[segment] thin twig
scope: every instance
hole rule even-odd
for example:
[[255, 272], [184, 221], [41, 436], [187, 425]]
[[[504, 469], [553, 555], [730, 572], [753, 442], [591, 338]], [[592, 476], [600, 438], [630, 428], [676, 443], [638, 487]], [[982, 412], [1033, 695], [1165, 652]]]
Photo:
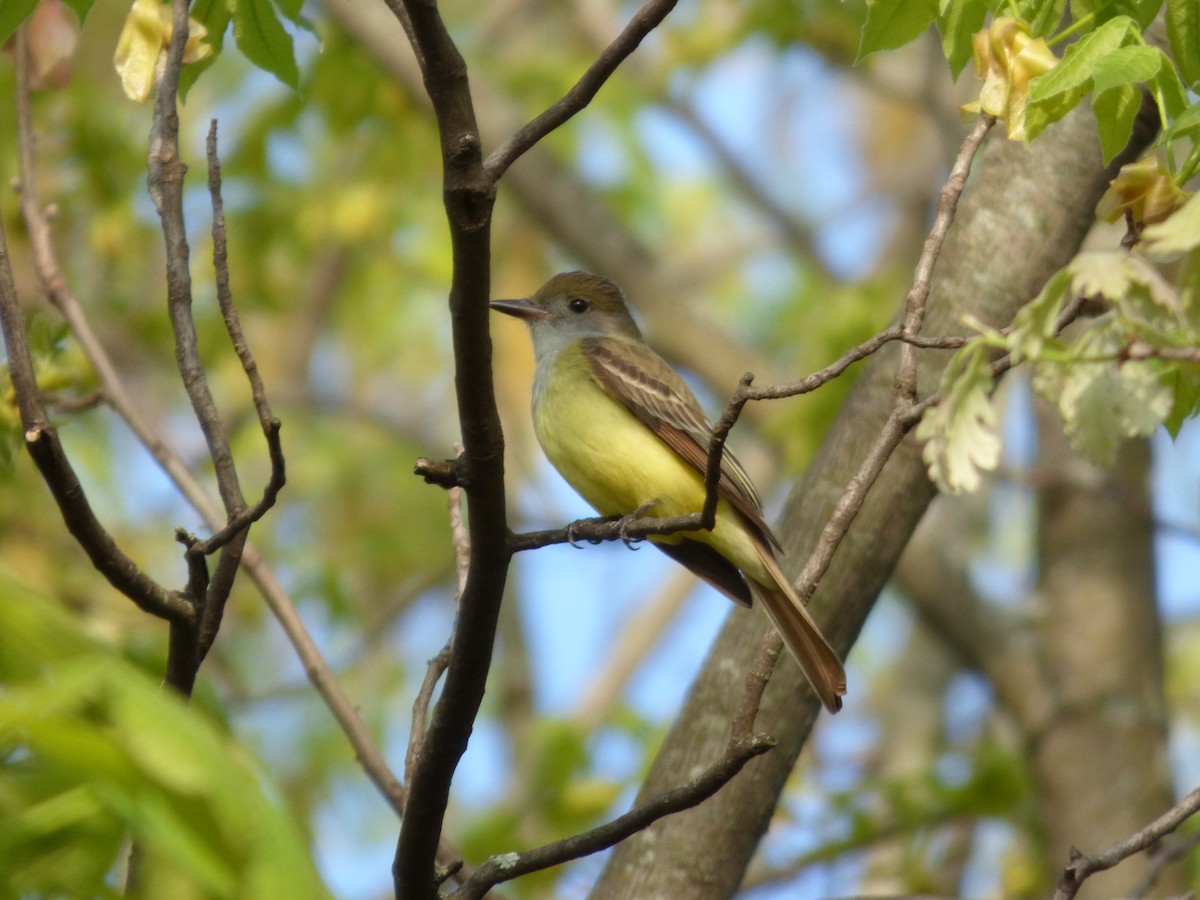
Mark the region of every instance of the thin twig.
[[[28, 104], [18, 99], [18, 121], [22, 158], [31, 161], [23, 167], [23, 211], [41, 281], [100, 379], [105, 398], [187, 501], [215, 532], [226, 520], [180, 454], [144, 415], [145, 404], [132, 397], [78, 300], [66, 283], [49, 239], [49, 224], [36, 200], [31, 167], [33, 139], [29, 125]], [[256, 548], [247, 543], [241, 562], [292, 646], [308, 678], [342, 730], [368, 778], [398, 816], [403, 813], [406, 789], [393, 773], [358, 711], [358, 706], [344, 692], [301, 619], [290, 596]], [[162, 599], [165, 613], [141, 607], [161, 617], [195, 618], [193, 608], [183, 596], [168, 591]], [[12, 285], [11, 270], [0, 226], [0, 265], [9, 275], [0, 281]], [[6, 337], [11, 363], [22, 370], [13, 349], [18, 340]], [[131, 560], [126, 570], [153, 585]], [[138, 602], [142, 592], [130, 593], [110, 577], [115, 587]], [[68, 496], [85, 500], [82, 490], [65, 486]], [[452, 858], [455, 854], [442, 848], [437, 858]], [[68, 521], [68, 528], [89, 527], [86, 522], [78, 526]], [[19, 340], [24, 347], [23, 329]], [[98, 565], [101, 574], [110, 574]], [[7, 319], [0, 306], [0, 317]]]
[[189, 549], [191, 553], [211, 554], [229, 542], [234, 536], [261, 518], [275, 503], [279, 492], [286, 482], [286, 468], [279, 435], [281, 423], [272, 413], [255, 359], [244, 336], [230, 290], [227, 256], [227, 238], [221, 188], [220, 162], [217, 150], [217, 122], [214, 118], [211, 122], [207, 139], [208, 183], [213, 212], [212, 232], [213, 242], [213, 257], [217, 297], [227, 332], [249, 382], [253, 401], [268, 448], [271, 472], [260, 499], [254, 506], [232, 513], [226, 525], [205, 541], [198, 542]]
[[783, 648], [780, 640], [773, 647], [765, 642], [745, 681], [743, 693], [732, 718], [730, 739], [722, 756], [702, 773], [686, 784], [664, 792], [647, 800], [621, 816], [595, 828], [537, 848], [491, 857], [446, 900], [475, 900], [491, 887], [532, 872], [544, 870], [606, 849], [644, 829], [665, 816], [697, 806], [734, 778], [749, 761], [776, 746], [773, 737], [753, 734], [753, 725], [773, 662]]
[[721, 465], [727, 438], [746, 401], [746, 394], [755, 376], [748, 372], [743, 375], [735, 392], [724, 413], [715, 425], [711, 434], [704, 478], [705, 500], [701, 512], [701, 521], [708, 530], [715, 527], [716, 513], [720, 497], [718, 488], [721, 475]]
[[1151, 861], [1143, 877], [1130, 893], [1131, 898], [1141, 898], [1149, 894], [1161, 873], [1168, 866], [1176, 863], [1200, 846], [1200, 829], [1175, 841], [1168, 845], [1164, 842], [1150, 849]]
[[[426, 672], [413, 705], [410, 735], [405, 761], [405, 781], [411, 781], [414, 762], [422, 750], [428, 721], [428, 711], [437, 684], [449, 665], [453, 640], [453, 631], [438, 654], [428, 661]], [[462, 488], [454, 487], [448, 493], [448, 502], [452, 541], [456, 566], [456, 615], [466, 584], [470, 558], [470, 538], [464, 526], [462, 514]]]
[[189, 262], [190, 253], [183, 216], [183, 181], [187, 168], [180, 158], [178, 140], [177, 90], [184, 46], [188, 32], [188, 0], [174, 0], [172, 37], [167, 50], [167, 61], [156, 96], [148, 157], [148, 188], [161, 222], [166, 255], [168, 313], [175, 336], [176, 360], [184, 387], [206, 441], [215, 472], [219, 491], [227, 513], [234, 515], [242, 512], [244, 504], [234, 463], [219, 413], [212, 397], [198, 347], [198, 340], [192, 314], [192, 290]]
[[615, 70], [638, 46], [649, 33], [660, 24], [676, 5], [677, 0], [648, 0], [638, 11], [629, 23], [563, 97], [539, 115], [522, 127], [488, 157], [484, 164], [486, 175], [494, 181], [498, 180], [512, 163], [544, 137], [586, 107]]
[[1096, 873], [1112, 868], [1127, 858], [1151, 846], [1175, 830], [1190, 817], [1200, 811], [1200, 788], [1196, 788], [1162, 816], [1125, 839], [1117, 842], [1090, 856], [1083, 856], [1076, 848], [1071, 848], [1071, 858], [1060, 879], [1053, 896], [1055, 900], [1072, 900], [1088, 877]]
[[838, 500], [818, 539], [817, 543], [795, 582], [796, 591], [801, 600], [806, 602], [812, 597], [820, 580], [827, 570], [835, 552], [861, 508], [869, 491], [893, 453], [910, 429], [915, 426], [924, 410], [931, 402], [926, 401], [901, 410], [894, 410], [878, 435], [866, 457]]
[[[901, 329], [902, 336], [917, 337], [923, 325], [935, 267], [956, 214], [958, 202], [964, 188], [974, 159], [984, 139], [996, 121], [994, 116], [984, 114], [962, 143], [948, 176], [940, 191], [934, 222], [926, 238], [914, 274], [913, 282], [906, 297]], [[909, 402], [915, 401], [917, 386], [917, 365], [915, 347], [906, 343], [901, 352], [901, 358], [895, 381], [895, 393], [898, 401], [902, 397]]]
[[577, 520], [565, 528], [518, 533], [509, 536], [507, 548], [514, 553], [562, 543], [575, 543], [582, 540], [592, 544], [619, 540], [631, 542], [654, 535], [661, 535], [704, 529], [702, 514], [698, 513], [665, 517], [639, 517], [631, 519], [627, 516], [595, 517]]

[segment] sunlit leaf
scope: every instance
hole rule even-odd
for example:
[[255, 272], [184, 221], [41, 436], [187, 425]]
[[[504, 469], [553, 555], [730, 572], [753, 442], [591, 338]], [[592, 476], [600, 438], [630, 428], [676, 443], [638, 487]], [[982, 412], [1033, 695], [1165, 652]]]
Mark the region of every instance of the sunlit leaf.
[[1124, 44], [1135, 26], [1128, 17], [1120, 16], [1110, 20], [1067, 48], [1060, 65], [1036, 77], [1029, 83], [1028, 139], [1033, 139], [1048, 125], [1059, 119], [1076, 106], [1080, 100], [1091, 88], [1096, 68], [1100, 60]]
[[1026, 23], [1000, 16], [986, 30], [976, 33], [972, 39], [976, 74], [983, 80], [978, 101], [963, 108], [969, 110], [978, 109], [1004, 120], [1008, 137], [1013, 140], [1025, 140], [1030, 81], [1052, 69], [1060, 62], [1043, 40], [1030, 35]]
[[[154, 86], [160, 57], [164, 54], [172, 33], [172, 16], [171, 7], [156, 0], [135, 0], [119, 36], [114, 58], [114, 65], [120, 77], [123, 90], [129, 98], [138, 102], [145, 102]], [[189, 19], [188, 39], [185, 46], [183, 58], [184, 65], [202, 60], [212, 54], [212, 47], [206, 43], [207, 29], [197, 21]]]
[[856, 63], [878, 51], [893, 49], [904, 46], [926, 30], [934, 21], [938, 14], [938, 0], [876, 0], [868, 3], [866, 20], [864, 24]]
[[1033, 386], [1043, 397], [1057, 405], [1069, 440], [1075, 450], [1098, 464], [1111, 465], [1121, 439], [1149, 435], [1165, 421], [1174, 404], [1174, 389], [1164, 378], [1161, 366], [1154, 360], [1118, 361], [1126, 344], [1124, 332], [1111, 317], [1095, 321], [1070, 348], [1077, 359], [1069, 362], [1046, 362], [1037, 367]]
[[1058, 272], [1048, 280], [1039, 295], [1021, 308], [1014, 319], [1008, 338], [1014, 362], [1041, 356], [1046, 344], [1052, 340], [1057, 327], [1060, 311], [1067, 298], [1071, 280], [1069, 272], [1065, 269]]
[[0, 754], [21, 764], [0, 767], [0, 858], [6, 860], [3, 882], [20, 896], [110, 896], [104, 880], [130, 832], [144, 851], [146, 896], [168, 896], [150, 886], [169, 882], [188, 889], [169, 896], [227, 897], [252, 896], [327, 897], [299, 832], [284, 809], [263, 793], [259, 769], [194, 707], [188, 708], [154, 679], [83, 635], [78, 622], [44, 599], [0, 579], [0, 672], [6, 688], [0, 695]]
[[1163, 220], [1187, 201], [1189, 195], [1180, 189], [1155, 155], [1151, 154], [1135, 162], [1124, 165], [1100, 201], [1097, 207], [1097, 217], [1111, 222], [1126, 216], [1136, 224], [1152, 224]]
[[234, 37], [240, 51], [256, 65], [274, 75], [283, 83], [294, 90], [298, 88], [299, 74], [296, 64], [292, 37], [282, 25], [275, 7], [270, 0], [236, 0], [233, 11]]
[[991, 399], [993, 380], [987, 365], [986, 348], [980, 344], [972, 344], [960, 351], [948, 367], [942, 381], [940, 402], [926, 410], [916, 430], [917, 439], [924, 442], [922, 454], [931, 478], [941, 491], [948, 493], [968, 493], [977, 489], [981, 482], [981, 473], [995, 468], [1000, 458], [1001, 443], [997, 430], [997, 415]]
[[1146, 227], [1141, 236], [1143, 250], [1147, 253], [1162, 257], [1167, 257], [1188, 251], [1200, 246], [1200, 194], [1193, 194], [1183, 205], [1166, 218]]
[[1192, 0], [1167, 0], [1166, 23], [1169, 42], [1174, 60], [1185, 82], [1193, 89], [1200, 88], [1200, 5]]
[[983, 28], [987, 10], [983, 3], [963, 2], [959, 0], [941, 0], [938, 11], [937, 25], [941, 38], [943, 50], [953, 75], [956, 79], [968, 62], [972, 59], [973, 51], [972, 36]]

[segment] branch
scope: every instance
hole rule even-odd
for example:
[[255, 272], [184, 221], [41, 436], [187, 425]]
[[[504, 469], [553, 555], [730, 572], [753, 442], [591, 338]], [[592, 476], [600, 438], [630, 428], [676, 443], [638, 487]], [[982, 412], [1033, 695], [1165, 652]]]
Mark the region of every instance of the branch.
[[[962, 143], [950, 173], [940, 191], [934, 223], [926, 239], [915, 270], [913, 282], [906, 297], [901, 332], [906, 337], [918, 336], [924, 323], [934, 269], [956, 214], [959, 199], [964, 188], [974, 159], [984, 139], [996, 121], [994, 116], [984, 114]], [[894, 388], [898, 403], [900, 396], [911, 402], [915, 400], [917, 388], [917, 367], [915, 347], [907, 343], [902, 350]]]
[[[23, 157], [22, 209], [31, 238], [37, 270], [52, 303], [56, 306], [99, 377], [104, 397], [192, 507], [215, 532], [226, 520], [181, 456], [144, 415], [145, 405], [129, 393], [106, 349], [97, 336], [76, 296], [70, 291], [53, 252], [48, 223], [36, 199], [31, 167], [33, 139], [29, 126], [28, 105], [18, 93], [18, 122]], [[346, 695], [298, 614], [291, 599], [259, 552], [247, 543], [240, 561], [289, 640], [308, 678], [342, 730], [367, 776], [397, 815], [401, 815], [407, 795], [360, 716], [357, 704]], [[131, 560], [124, 559], [116, 576], [97, 563], [88, 546], [76, 535], [76, 527], [100, 529], [89, 509], [72, 471], [64, 490], [67, 496], [84, 507], [80, 527], [69, 517], [66, 522], [98, 568], [120, 590], [136, 602], [144, 594], [163, 604], [162, 612], [143, 606], [146, 611], [168, 618], [176, 615], [191, 620], [195, 612], [184, 596], [165, 592], [146, 577]], [[3, 291], [3, 285], [13, 283], [0, 221], [0, 268], [8, 274], [0, 279], [0, 294], [11, 293], [15, 300], [15, 291]], [[26, 346], [23, 328], [18, 338], [6, 336], [11, 366], [21, 371], [19, 356], [28, 361], [27, 347], [23, 355], [13, 350], [14, 345]], [[140, 580], [132, 594], [123, 585], [126, 576]], [[439, 850], [439, 859], [453, 857], [453, 851]], [[0, 305], [0, 315], [6, 326], [11, 319]], [[52, 429], [48, 439], [58, 443]]]
[[183, 181], [187, 168], [180, 159], [178, 141], [177, 89], [184, 47], [188, 34], [188, 0], [174, 0], [172, 35], [167, 51], [167, 63], [156, 96], [148, 157], [148, 189], [161, 222], [166, 254], [168, 311], [175, 337], [176, 359], [185, 390], [205, 438], [214, 467], [219, 491], [227, 512], [231, 514], [242, 513], [244, 505], [233, 460], [199, 354], [198, 341], [192, 314], [192, 294], [189, 267], [189, 249], [183, 215]]
[[[6, 239], [0, 222], [0, 311], [14, 395], [20, 412], [26, 446], [57, 503], [68, 530], [84, 550], [95, 568], [118, 590], [146, 612], [173, 622], [189, 623], [195, 621], [195, 606], [184, 596], [165, 588], [146, 575], [117, 545], [95, 515], [48, 416], [39, 391], [22, 314], [16, 291]], [[28, 98], [29, 61], [24, 25], [17, 32], [16, 100], [21, 176], [20, 204], [33, 247], [35, 266], [52, 302], [58, 303], [67, 288], [52, 253], [48, 223], [39, 203], [34, 175], [33, 136]]]
[[483, 697], [492, 656], [499, 611], [511, 555], [506, 545], [507, 529], [503, 469], [503, 436], [495, 403], [489, 325], [490, 228], [496, 185], [483, 169], [480, 138], [464, 63], [432, 0], [386, 0], [407, 32], [421, 66], [424, 83], [437, 118], [443, 167], [443, 195], [452, 246], [453, 272], [449, 298], [455, 365], [455, 388], [463, 452], [461, 463], [469, 509], [470, 561], [454, 631], [443, 689], [414, 763], [392, 868], [396, 896], [421, 900], [436, 896], [438, 880], [435, 864], [453, 777], [467, 746]]
[[1197, 788], [1162, 816], [1129, 837], [1113, 844], [1091, 856], [1084, 856], [1072, 847], [1071, 858], [1060, 879], [1054, 894], [1054, 900], [1072, 900], [1088, 877], [1098, 872], [1112, 868], [1127, 858], [1151, 846], [1176, 829], [1189, 818], [1200, 810], [1200, 788]]
[[661, 793], [641, 803], [625, 814], [591, 830], [530, 850], [491, 857], [449, 897], [455, 900], [475, 900], [493, 886], [533, 872], [550, 868], [606, 849], [642, 830], [663, 817], [697, 806], [734, 778], [749, 761], [775, 747], [774, 738], [754, 734], [752, 728], [774, 661], [781, 649], [780, 642], [772, 650], [764, 645], [745, 679], [742, 696], [731, 722], [729, 741], [720, 758], [686, 784]]
[[625, 28], [600, 55], [569, 91], [560, 100], [522, 127], [490, 155], [484, 164], [484, 171], [491, 180], [498, 180], [514, 161], [543, 138], [587, 106], [614, 71], [638, 46], [647, 34], [661, 23], [676, 5], [677, 0], [647, 0]]
[[893, 411], [884, 427], [877, 436], [869, 452], [839, 498], [795, 584], [797, 594], [805, 603], [813, 596], [835, 553], [862, 507], [868, 493], [893, 453], [910, 430], [916, 425], [925, 409], [930, 405], [929, 401]]
[[923, 325], [935, 267], [954, 219], [958, 203], [973, 161], [986, 135], [995, 122], [995, 117], [984, 115], [963, 142], [949, 176], [939, 194], [938, 211], [915, 270], [913, 282], [905, 298], [904, 311], [898, 331], [886, 330], [843, 357], [847, 366], [866, 346], [882, 345], [886, 340], [905, 338], [893, 388], [893, 409], [867, 455], [839, 498], [796, 582], [797, 594], [805, 603], [813, 596], [835, 553], [865, 501], [867, 494], [893, 453], [927, 408], [938, 400], [936, 395], [918, 403], [916, 398], [917, 376], [916, 340]]
[[217, 121], [212, 119], [207, 139], [208, 184], [213, 210], [212, 236], [213, 240], [213, 258], [217, 296], [227, 332], [249, 382], [254, 405], [268, 448], [271, 473], [260, 500], [252, 507], [231, 515], [225, 527], [205, 541], [195, 543], [190, 549], [191, 553], [211, 554], [229, 542], [233, 536], [260, 519], [275, 504], [279, 492], [286, 482], [286, 468], [279, 436], [281, 423], [272, 413], [255, 359], [244, 336], [230, 290], [227, 256], [227, 240], [221, 188], [220, 160], [217, 151]]

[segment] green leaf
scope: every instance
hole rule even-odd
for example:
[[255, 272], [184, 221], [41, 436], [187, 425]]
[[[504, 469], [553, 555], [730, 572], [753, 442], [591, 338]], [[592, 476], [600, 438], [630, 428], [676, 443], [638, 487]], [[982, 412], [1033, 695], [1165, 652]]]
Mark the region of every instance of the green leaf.
[[[77, 16], [81, 24], [85, 22], [88, 15], [96, 0], [64, 0], [65, 5], [73, 11]], [[0, 6], [8, 5], [6, 4], [12, 0], [5, 0]]]
[[1148, 28], [1157, 16], [1163, 4], [1163, 0], [1127, 0], [1129, 13], [1143, 31]]
[[1097, 59], [1093, 79], [1093, 109], [1096, 115], [1104, 162], [1108, 162], [1125, 147], [1128, 142], [1141, 101], [1141, 93], [1133, 85], [1148, 82], [1158, 76], [1164, 68], [1171, 69], [1170, 61], [1156, 48], [1139, 45], [1121, 47]]
[[295, 60], [292, 37], [283, 26], [274, 5], [268, 0], [233, 0], [233, 28], [235, 40], [240, 50], [252, 63], [276, 76], [283, 83], [294, 90], [298, 89], [299, 74]]
[[1175, 367], [1169, 379], [1173, 388], [1173, 405], [1170, 413], [1164, 421], [1164, 426], [1173, 439], [1177, 438], [1184, 422], [1193, 417], [1200, 411], [1200, 367], [1180, 364]]
[[993, 381], [987, 362], [988, 346], [980, 341], [967, 345], [952, 359], [943, 376], [940, 402], [926, 410], [917, 428], [917, 439], [924, 442], [922, 453], [930, 477], [941, 491], [948, 493], [973, 492], [981, 484], [981, 471], [994, 469], [999, 460], [1001, 444], [997, 431], [997, 415], [991, 400]]
[[1200, 102], [1191, 105], [1178, 116], [1163, 133], [1161, 139], [1165, 144], [1185, 138], [1194, 138], [1200, 137]]
[[964, 2], [964, 0], [940, 0], [937, 20], [937, 25], [941, 38], [943, 50], [955, 80], [973, 56], [972, 35], [983, 29], [988, 7], [982, 2]]
[[1162, 4], [1162, 0], [1071, 0], [1072, 17], [1077, 20], [1090, 16], [1096, 25], [1100, 25], [1117, 17], [1127, 16], [1136, 21], [1141, 28], [1146, 28], [1154, 18]]
[[868, 5], [866, 21], [863, 26], [856, 64], [877, 51], [895, 49], [909, 43], [925, 31], [938, 15], [938, 0], [876, 0]]
[[1029, 101], [1026, 113], [1026, 140], [1032, 140], [1049, 125], [1060, 119], [1073, 109], [1090, 89], [1098, 61], [1121, 46], [1127, 39], [1133, 24], [1130, 18], [1122, 16], [1110, 20], [1069, 47], [1060, 64], [1029, 82]]
[[1096, 60], [1093, 77], [1093, 90], [1097, 95], [1117, 86], [1147, 81], [1157, 73], [1164, 63], [1170, 64], [1160, 50], [1152, 47], [1135, 45], [1121, 47]]
[[1103, 160], [1106, 165], [1125, 148], [1131, 136], [1135, 119], [1141, 104], [1142, 94], [1139, 89], [1131, 85], [1124, 85], [1094, 95], [1092, 104], [1097, 124]]
[[37, 4], [38, 0], [3, 0], [0, 4], [0, 44], [6, 42], [16, 29], [33, 11]]
[[194, 0], [189, 10], [190, 16], [205, 26], [208, 31], [207, 43], [213, 48], [213, 53], [201, 61], [183, 67], [180, 76], [179, 89], [181, 101], [186, 102], [188, 93], [203, 72], [207, 70], [218, 58], [223, 48], [224, 37], [232, 15], [230, 4], [231, 0]]
[[1194, 194], [1184, 205], [1164, 221], [1149, 226], [1142, 232], [1142, 245], [1146, 253], [1157, 256], [1172, 256], [1200, 247], [1200, 194]]
[[1066, 270], [1071, 276], [1071, 290], [1074, 294], [1091, 298], [1103, 297], [1111, 301], [1124, 295], [1129, 289], [1132, 278], [1129, 254], [1123, 251], [1095, 251], [1079, 253], [1068, 265]]
[[1049, 279], [1038, 296], [1022, 307], [1015, 317], [1008, 338], [1009, 346], [1015, 363], [1040, 357], [1047, 344], [1053, 339], [1060, 311], [1068, 295], [1068, 288], [1071, 282], [1071, 275], [1068, 269], [1062, 269]]
[[1166, 23], [1169, 43], [1176, 65], [1185, 82], [1194, 89], [1200, 89], [1200, 5], [1193, 0], [1167, 0]]
[[1061, 63], [1030, 82], [1029, 96], [1031, 104], [1041, 103], [1064, 94], [1081, 98], [1090, 88], [1093, 76], [1099, 60], [1114, 51], [1124, 43], [1134, 25], [1130, 19], [1122, 16], [1109, 21], [1068, 48]]
[[1030, 34], [1036, 37], [1044, 37], [1054, 31], [1062, 20], [1062, 13], [1067, 7], [1067, 0], [1046, 0], [1043, 4], [1039, 4], [1032, 14], [1025, 19], [1030, 23]]
[[1174, 66], [1169, 64], [1161, 67], [1148, 84], [1160, 106], [1160, 112], [1167, 122], [1184, 114], [1190, 107], [1190, 100]]
[[19, 765], [0, 765], [0, 859], [5, 860], [3, 885], [15, 896], [112, 897], [105, 883], [129, 835], [146, 851], [142, 896], [328, 898], [302, 837], [289, 812], [264, 790], [264, 774], [196, 706], [188, 707], [148, 675], [85, 636], [78, 621], [47, 600], [0, 579], [0, 760], [20, 759]]
[[1080, 453], [1098, 464], [1111, 465], [1120, 441], [1125, 438], [1148, 435], [1164, 422], [1174, 406], [1174, 388], [1165, 378], [1162, 364], [1156, 360], [1132, 360], [1117, 364], [1127, 341], [1122, 323], [1110, 314], [1097, 319], [1069, 348], [1072, 359], [1064, 361], [1046, 361], [1037, 366], [1034, 379], [1035, 390], [1049, 401], [1057, 404], [1070, 443]]

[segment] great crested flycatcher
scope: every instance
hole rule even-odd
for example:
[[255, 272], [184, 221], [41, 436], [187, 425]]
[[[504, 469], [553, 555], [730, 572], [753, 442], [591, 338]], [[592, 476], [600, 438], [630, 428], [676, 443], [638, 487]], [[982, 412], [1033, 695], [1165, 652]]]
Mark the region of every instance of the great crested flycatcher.
[[[569, 484], [603, 516], [623, 516], [651, 503], [650, 514], [662, 517], [700, 513], [705, 499], [704, 477], [713, 429], [694, 395], [676, 371], [645, 343], [618, 286], [608, 279], [586, 272], [556, 274], [528, 299], [491, 301], [495, 310], [523, 319], [530, 329], [536, 361], [532, 403], [534, 431], [547, 457]], [[746, 608], [757, 596], [824, 705], [836, 713], [846, 688], [844, 668], [780, 569], [774, 552], [781, 547], [765, 522], [757, 493], [740, 463], [726, 450], [722, 458], [715, 528], [649, 537], [658, 548]]]

